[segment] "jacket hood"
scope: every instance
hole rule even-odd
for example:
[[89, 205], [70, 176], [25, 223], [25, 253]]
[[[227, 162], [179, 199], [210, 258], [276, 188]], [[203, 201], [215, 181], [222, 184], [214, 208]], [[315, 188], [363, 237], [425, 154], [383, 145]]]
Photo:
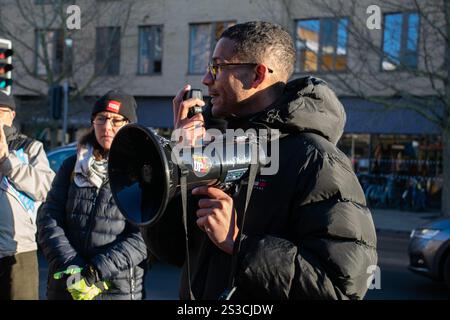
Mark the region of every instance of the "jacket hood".
[[270, 128], [279, 129], [282, 133], [305, 132], [311, 132], [321, 135], [334, 144], [339, 140], [343, 133], [346, 120], [346, 114], [343, 106], [332, 89], [321, 79], [309, 76], [294, 80], [288, 83], [281, 98], [271, 106], [265, 110], [251, 117], [250, 121], [257, 124], [261, 124]]

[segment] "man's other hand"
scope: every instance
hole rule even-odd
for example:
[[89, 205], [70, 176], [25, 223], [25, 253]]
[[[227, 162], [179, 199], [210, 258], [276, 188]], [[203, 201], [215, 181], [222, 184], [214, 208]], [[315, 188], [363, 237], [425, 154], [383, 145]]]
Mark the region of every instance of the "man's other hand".
[[198, 218], [197, 220], [197, 224], [202, 230], [206, 232], [211, 241], [218, 247], [229, 254], [232, 254], [235, 240], [239, 230], [236, 223], [236, 213], [233, 204], [233, 200], [230, 196], [220, 189], [208, 186], [202, 186], [193, 189], [192, 194], [195, 195], [204, 195], [210, 198], [201, 199], [198, 203], [199, 207], [196, 213]]

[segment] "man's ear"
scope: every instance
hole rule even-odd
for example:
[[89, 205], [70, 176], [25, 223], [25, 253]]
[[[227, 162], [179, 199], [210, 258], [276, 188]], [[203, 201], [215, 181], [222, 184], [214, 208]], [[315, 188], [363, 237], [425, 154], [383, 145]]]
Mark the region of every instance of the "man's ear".
[[264, 82], [267, 76], [268, 70], [268, 69], [265, 65], [261, 64], [257, 64], [252, 84], [252, 87], [256, 89], [256, 88]]
[[16, 112], [14, 111], [11, 112], [12, 120], [14, 120], [16, 116]]

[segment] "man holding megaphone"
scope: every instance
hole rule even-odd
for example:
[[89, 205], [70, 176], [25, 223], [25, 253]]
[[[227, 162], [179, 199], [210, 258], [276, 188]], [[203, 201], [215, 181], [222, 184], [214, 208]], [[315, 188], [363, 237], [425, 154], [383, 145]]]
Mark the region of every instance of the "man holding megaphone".
[[[364, 194], [347, 158], [335, 145], [343, 133], [346, 117], [344, 109], [334, 93], [324, 81], [309, 76], [288, 82], [295, 65], [295, 51], [291, 35], [280, 26], [265, 22], [249, 22], [231, 26], [221, 35], [202, 81], [208, 87], [209, 103], [205, 106], [202, 100], [194, 97], [183, 100], [183, 96], [190, 90], [190, 86], [185, 86], [173, 100], [175, 129], [185, 131], [183, 142], [194, 146], [205, 137], [211, 128], [224, 123], [226, 129], [263, 129], [270, 132], [269, 142], [279, 144], [270, 162], [277, 162], [277, 171], [265, 175], [262, 170], [255, 171], [250, 167], [247, 186], [233, 193], [217, 183], [203, 183], [194, 188], [184, 188], [192, 191], [186, 202], [183, 198], [183, 183], [181, 182], [181, 195], [170, 192], [169, 187], [181, 180], [178, 173], [214, 168], [205, 157], [189, 157], [186, 163], [196, 163], [187, 169], [178, 169], [167, 159], [155, 170], [157, 159], [166, 157], [160, 146], [146, 158], [154, 158], [149, 166], [143, 159], [138, 170], [129, 176], [141, 176], [140, 188], [152, 187], [138, 200], [148, 202], [130, 213], [143, 208], [164, 208], [164, 213], [147, 226], [144, 233], [149, 250], [160, 260], [183, 267], [180, 292], [180, 299], [362, 299], [367, 291], [368, 278], [367, 267], [377, 264], [376, 235], [370, 212], [366, 205]], [[232, 169], [222, 160], [222, 172], [215, 181], [227, 181], [229, 177], [241, 177], [242, 168]], [[136, 139], [130, 135], [128, 139], [121, 142], [125, 156], [137, 150], [127, 150]], [[203, 113], [188, 117], [189, 109], [194, 106], [204, 107]], [[151, 135], [149, 133], [139, 146], [144, 151]], [[127, 161], [117, 161], [118, 171], [125, 170]], [[155, 202], [159, 193], [168, 203]], [[187, 212], [184, 225], [181, 212]], [[111, 180], [121, 181], [115, 178], [113, 169]], [[121, 131], [126, 135], [127, 127]]]

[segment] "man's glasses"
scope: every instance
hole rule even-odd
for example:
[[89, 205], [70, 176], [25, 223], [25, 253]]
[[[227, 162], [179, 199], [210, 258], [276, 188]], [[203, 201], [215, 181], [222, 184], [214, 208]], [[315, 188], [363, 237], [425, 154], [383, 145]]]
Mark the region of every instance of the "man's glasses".
[[[209, 72], [215, 81], [220, 68], [222, 67], [231, 66], [256, 66], [259, 64], [257, 63], [221, 63], [215, 64], [211, 62], [210, 62], [207, 67], [207, 72]], [[267, 68], [269, 73], [273, 73], [273, 70], [269, 68]]]
[[128, 122], [126, 118], [118, 118], [112, 117], [98, 116], [93, 120], [93, 124], [98, 125], [104, 125], [108, 119], [111, 123], [113, 127], [120, 127], [127, 123]]

